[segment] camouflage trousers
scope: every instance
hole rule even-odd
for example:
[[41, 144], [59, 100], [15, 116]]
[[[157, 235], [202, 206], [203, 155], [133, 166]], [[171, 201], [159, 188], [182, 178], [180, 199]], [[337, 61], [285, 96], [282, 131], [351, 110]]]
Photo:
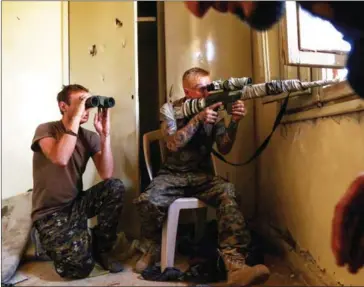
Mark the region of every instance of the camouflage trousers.
[[218, 225], [218, 238], [221, 251], [235, 249], [243, 254], [248, 251], [248, 246], [251, 240], [251, 236], [246, 226], [244, 218], [237, 205], [234, 185], [219, 177], [200, 172], [174, 172], [164, 169], [155, 177], [147, 188], [134, 202], [136, 205], [141, 218], [141, 234], [143, 239], [149, 244], [160, 246], [161, 238], [161, 230], [168, 211], [168, 207], [177, 199], [183, 197], [195, 197], [216, 209]]
[[[62, 277], [76, 279], [87, 277], [93, 269], [95, 264], [95, 255], [109, 251], [112, 247], [117, 238], [117, 229], [123, 204], [124, 185], [119, 179], [110, 179], [99, 183], [88, 190], [84, 192], [80, 192], [80, 196], [70, 205], [61, 210], [37, 220], [34, 225], [38, 232], [41, 245], [53, 262], [57, 273]], [[94, 239], [89, 233], [87, 223], [88, 219], [98, 215], [98, 224], [93, 230]], [[93, 244], [97, 241], [97, 245]]]

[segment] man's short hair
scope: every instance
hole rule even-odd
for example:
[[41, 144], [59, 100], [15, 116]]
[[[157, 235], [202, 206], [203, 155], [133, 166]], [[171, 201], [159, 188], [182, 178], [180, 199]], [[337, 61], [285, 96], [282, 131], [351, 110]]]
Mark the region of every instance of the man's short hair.
[[208, 71], [198, 67], [194, 67], [188, 70], [183, 74], [182, 79], [183, 82], [189, 78], [189, 77], [194, 76], [192, 77], [199, 76], [203, 76], [201, 77], [209, 76], [210, 74]]
[[[89, 90], [83, 86], [78, 84], [73, 84], [69, 85], [64, 85], [62, 89], [57, 95], [57, 100], [59, 104], [62, 101], [69, 105], [70, 103], [70, 95], [74, 92], [78, 92], [82, 91], [85, 92], [89, 92]], [[63, 113], [60, 109], [60, 111], [63, 116]]]
[[70, 97], [71, 93], [75, 92], [79, 92], [81, 91], [85, 92], [89, 92], [89, 90], [83, 86], [78, 84], [72, 84], [70, 85], [64, 85], [61, 91], [58, 93], [57, 98], [58, 103], [62, 101], [68, 104], [70, 104]]

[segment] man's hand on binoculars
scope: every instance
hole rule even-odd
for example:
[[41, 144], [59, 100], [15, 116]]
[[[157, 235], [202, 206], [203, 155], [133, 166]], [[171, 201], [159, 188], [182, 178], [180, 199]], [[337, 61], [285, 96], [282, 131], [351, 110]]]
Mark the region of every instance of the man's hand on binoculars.
[[97, 132], [100, 136], [107, 137], [110, 133], [110, 109], [106, 108], [98, 108], [98, 112], [95, 114], [94, 123], [95, 128]]
[[87, 99], [92, 95], [86, 92], [81, 94], [80, 95], [78, 98], [74, 98], [71, 102], [68, 109], [68, 113], [70, 116], [70, 117], [74, 119], [75, 118], [81, 119], [85, 111], [85, 103]]

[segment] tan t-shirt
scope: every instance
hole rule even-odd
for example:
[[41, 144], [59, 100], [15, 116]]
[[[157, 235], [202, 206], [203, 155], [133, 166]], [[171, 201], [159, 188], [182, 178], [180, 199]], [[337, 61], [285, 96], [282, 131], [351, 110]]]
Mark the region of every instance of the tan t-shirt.
[[67, 165], [63, 167], [53, 164], [43, 153], [38, 143], [40, 139], [47, 137], [53, 137], [58, 141], [66, 130], [61, 120], [42, 124], [37, 127], [32, 143], [31, 148], [34, 152], [33, 157], [33, 181], [32, 218], [33, 222], [46, 215], [57, 211], [70, 204], [77, 196], [79, 192], [83, 190], [83, 185], [82, 176], [86, 168], [87, 163], [90, 158], [100, 150], [100, 140], [98, 135], [94, 132], [80, 127], [76, 144], [75, 149]]

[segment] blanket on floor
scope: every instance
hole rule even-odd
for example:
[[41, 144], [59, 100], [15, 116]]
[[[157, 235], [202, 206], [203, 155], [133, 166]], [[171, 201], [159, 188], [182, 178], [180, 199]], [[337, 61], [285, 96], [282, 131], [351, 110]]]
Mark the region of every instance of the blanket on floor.
[[27, 247], [28, 242], [32, 225], [31, 220], [32, 196], [32, 192], [28, 192], [3, 200], [2, 201], [2, 271], [1, 269], [2, 274], [1, 283], [10, 283], [15, 274], [24, 252]]

